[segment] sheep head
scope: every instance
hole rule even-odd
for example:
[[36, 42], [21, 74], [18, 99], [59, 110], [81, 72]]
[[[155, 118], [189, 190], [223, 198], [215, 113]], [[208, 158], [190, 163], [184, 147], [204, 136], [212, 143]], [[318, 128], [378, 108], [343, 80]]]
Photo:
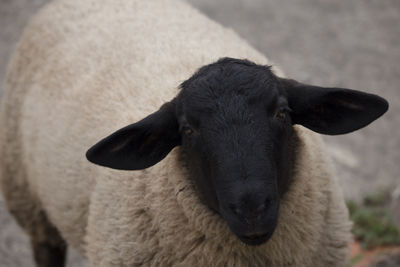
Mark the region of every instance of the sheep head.
[[160, 161], [176, 146], [180, 146], [190, 173], [201, 200], [224, 219], [234, 234], [243, 242], [250, 245], [259, 245], [267, 241], [272, 235], [278, 222], [279, 201], [290, 185], [292, 163], [296, 155], [291, 145], [293, 124], [300, 124], [318, 133], [334, 135], [351, 132], [367, 125], [387, 111], [388, 105], [384, 99], [374, 95], [343, 88], [325, 88], [307, 85], [275, 76], [268, 66], [261, 66], [246, 60], [224, 58], [214, 63], [203, 67], [190, 78], [181, 85], [181, 91], [173, 100], [163, 105], [159, 110], [140, 121], [121, 129], [97, 143], [86, 153], [89, 161], [103, 166], [125, 170], [137, 170], [149, 167]]

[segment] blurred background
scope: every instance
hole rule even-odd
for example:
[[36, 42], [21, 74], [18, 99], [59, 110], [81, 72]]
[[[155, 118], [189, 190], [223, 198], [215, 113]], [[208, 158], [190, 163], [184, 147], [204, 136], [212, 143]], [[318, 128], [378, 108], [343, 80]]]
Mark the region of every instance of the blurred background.
[[[287, 76], [303, 82], [322, 86], [343, 87], [355, 89], [377, 94], [387, 99], [390, 104], [388, 113], [368, 127], [348, 135], [332, 137], [324, 137], [332, 154], [336, 171], [356, 224], [359, 219], [361, 224], [369, 224], [370, 229], [356, 229], [362, 248], [379, 247], [383, 244], [399, 244], [398, 231], [400, 212], [400, 140], [399, 136], [400, 122], [400, 84], [400, 0], [354, 0], [350, 1], [316, 0], [277, 1], [271, 0], [188, 0], [196, 7], [211, 18], [234, 30], [285, 72]], [[0, 84], [4, 81], [6, 65], [24, 27], [31, 17], [48, 0], [0, 0]], [[0, 266], [33, 266], [28, 240], [5, 210], [4, 202], [0, 199]], [[372, 257], [363, 252], [358, 243], [353, 248], [352, 266], [369, 266]], [[392, 252], [392, 257], [372, 261], [382, 261], [375, 266], [400, 266], [400, 255], [397, 264]], [[85, 263], [75, 253], [71, 253], [68, 266], [80, 266]], [[365, 243], [368, 238], [376, 243]], [[377, 238], [388, 235], [384, 241]]]

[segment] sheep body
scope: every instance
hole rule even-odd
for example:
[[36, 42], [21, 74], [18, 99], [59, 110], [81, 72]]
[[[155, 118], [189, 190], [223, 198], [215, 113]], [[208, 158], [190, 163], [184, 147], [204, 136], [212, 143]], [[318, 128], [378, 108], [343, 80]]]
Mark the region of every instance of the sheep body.
[[98, 167], [86, 162], [85, 152], [94, 142], [116, 129], [143, 118], [176, 95], [176, 87], [202, 65], [212, 62], [223, 56], [248, 59], [266, 65], [268, 60], [231, 31], [211, 21], [184, 2], [160, 0], [148, 1], [133, 1], [57, 0], [44, 7], [26, 29], [10, 64], [1, 105], [0, 154], [0, 182], [4, 196], [10, 211], [35, 242], [60, 242], [57, 232], [71, 245], [87, 256], [92, 266], [134, 266], [138, 265], [209, 266], [284, 266], [343, 266], [346, 259], [350, 225], [342, 196], [333, 176], [319, 137], [311, 131], [295, 126], [297, 158], [293, 183], [281, 202], [278, 226], [272, 238], [262, 246], [250, 247], [243, 244], [232, 234], [222, 219], [200, 203], [179, 158], [179, 148], [175, 148], [161, 163], [143, 171], [123, 172]]

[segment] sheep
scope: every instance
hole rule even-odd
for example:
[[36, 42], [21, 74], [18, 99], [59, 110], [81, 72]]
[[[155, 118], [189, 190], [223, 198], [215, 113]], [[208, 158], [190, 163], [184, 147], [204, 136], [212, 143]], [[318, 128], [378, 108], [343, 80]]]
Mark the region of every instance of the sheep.
[[90, 0], [56, 0], [42, 9], [28, 25], [9, 66], [0, 113], [0, 185], [9, 210], [30, 237], [36, 266], [64, 266], [67, 243], [87, 257], [92, 266], [343, 266], [346, 260], [351, 226], [341, 192], [330, 166], [330, 162], [318, 133], [335, 135], [350, 132], [365, 126], [383, 114], [388, 108], [387, 101], [377, 96], [348, 89], [311, 86], [288, 79], [263, 56], [233, 32], [212, 21], [182, 1], [155, 0], [151, 1], [127, 0], [102, 1]]

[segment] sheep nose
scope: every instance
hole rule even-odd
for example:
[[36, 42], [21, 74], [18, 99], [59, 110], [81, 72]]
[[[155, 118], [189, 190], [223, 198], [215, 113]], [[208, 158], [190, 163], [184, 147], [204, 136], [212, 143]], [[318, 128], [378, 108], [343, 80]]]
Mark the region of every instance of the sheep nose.
[[265, 212], [268, 206], [268, 201], [266, 201], [256, 206], [252, 205], [253, 206], [245, 205], [239, 206], [231, 205], [231, 209], [234, 214], [246, 220], [247, 221], [251, 220], [252, 221], [260, 218]]

